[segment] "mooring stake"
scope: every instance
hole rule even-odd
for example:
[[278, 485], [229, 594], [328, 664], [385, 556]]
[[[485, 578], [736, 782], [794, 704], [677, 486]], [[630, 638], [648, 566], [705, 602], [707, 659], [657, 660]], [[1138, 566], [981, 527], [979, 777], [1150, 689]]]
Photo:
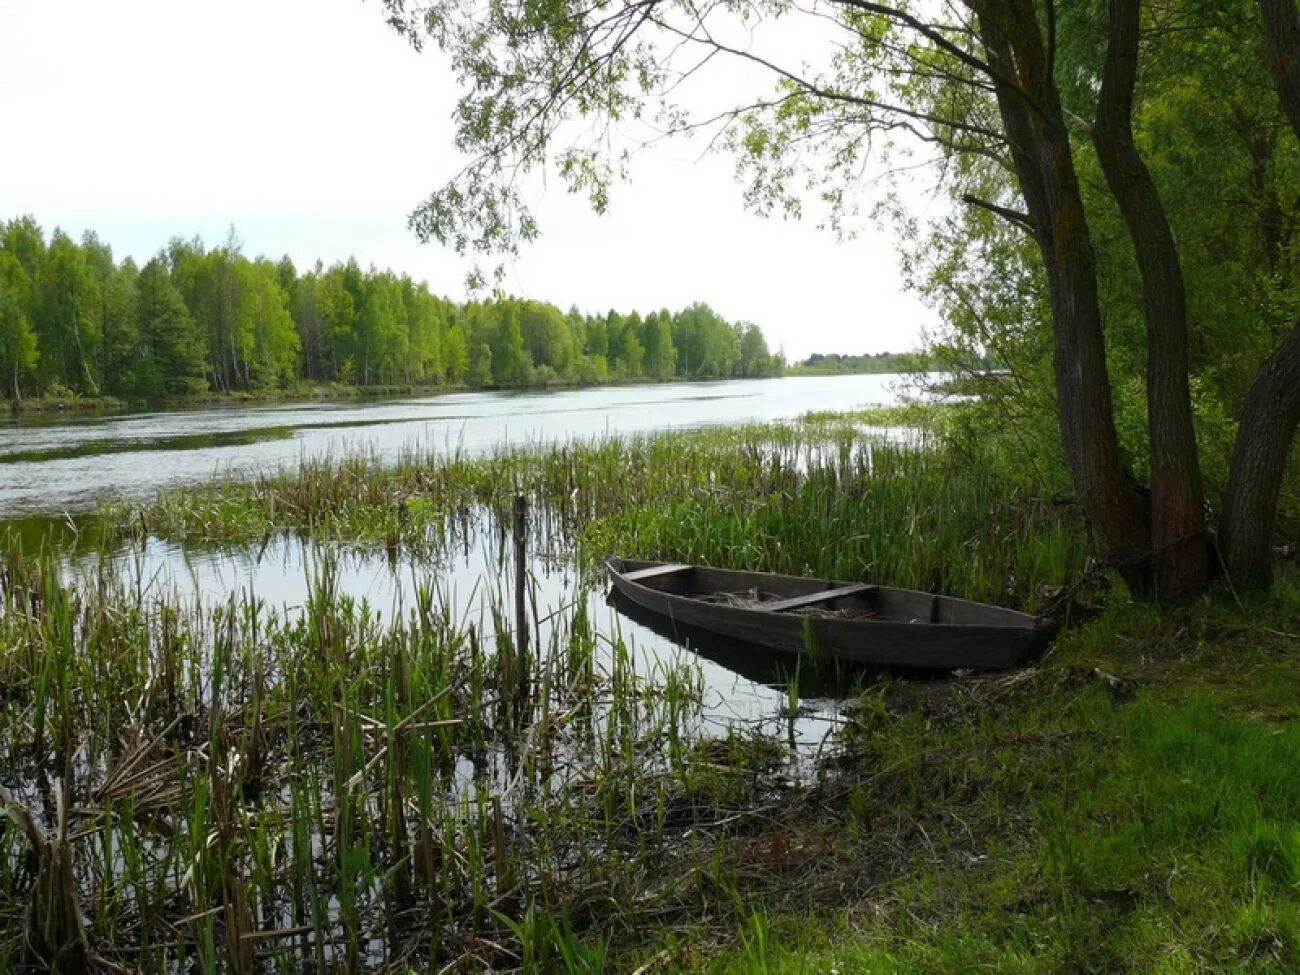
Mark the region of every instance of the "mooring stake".
[[516, 562], [515, 585], [515, 633], [516, 655], [519, 684], [519, 701], [521, 709], [525, 708], [528, 700], [528, 665], [527, 650], [528, 636], [526, 598], [526, 574], [527, 568], [526, 537], [527, 503], [525, 495], [519, 494], [515, 497], [513, 527]]

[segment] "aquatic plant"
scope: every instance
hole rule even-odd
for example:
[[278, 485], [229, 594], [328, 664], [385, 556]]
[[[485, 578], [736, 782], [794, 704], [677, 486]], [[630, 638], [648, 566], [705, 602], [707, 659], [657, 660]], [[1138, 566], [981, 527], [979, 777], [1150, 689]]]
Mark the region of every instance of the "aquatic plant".
[[308, 602], [298, 611], [272, 608], [247, 589], [215, 602], [105, 565], [75, 579], [50, 553], [36, 559], [10, 554], [0, 575], [0, 755], [7, 811], [23, 829], [0, 831], [0, 968], [46, 958], [21, 921], [32, 893], [68, 908], [55, 928], [43, 914], [47, 948], [65, 954], [80, 945], [104, 966], [141, 972], [357, 969], [475, 959], [476, 965], [531, 969], [529, 959], [599, 971], [611, 914], [633, 914], [660, 882], [656, 870], [687, 848], [721, 850], [756, 790], [770, 788], [736, 761], [729, 775], [718, 775], [700, 742], [718, 733], [701, 719], [699, 667], [684, 655], [647, 664], [623, 639], [601, 637], [577, 608], [551, 617], [526, 660], [493, 595], [486, 620], [456, 618], [435, 577], [422, 579], [388, 614], [339, 590], [336, 561], [323, 549], [311, 572]]
[[485, 456], [471, 456], [431, 444], [412, 444], [393, 465], [368, 452], [303, 459], [294, 467], [265, 473], [250, 481], [227, 481], [166, 492], [145, 506], [106, 506], [103, 518], [120, 536], [146, 531], [190, 542], [254, 542], [285, 532], [357, 544], [438, 553], [485, 511], [505, 531], [513, 498], [522, 492], [534, 511], [534, 547], [579, 555], [588, 567], [608, 552], [879, 582], [1033, 609], [1078, 577], [1090, 550], [1078, 510], [1006, 475], [1005, 445], [991, 445], [981, 457], [947, 451], [916, 433], [902, 441], [885, 438], [853, 417], [815, 416], [799, 422], [501, 448]]

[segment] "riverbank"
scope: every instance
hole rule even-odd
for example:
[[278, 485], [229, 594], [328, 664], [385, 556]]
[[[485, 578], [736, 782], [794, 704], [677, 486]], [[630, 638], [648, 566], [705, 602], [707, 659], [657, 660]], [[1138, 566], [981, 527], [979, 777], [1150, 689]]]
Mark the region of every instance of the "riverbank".
[[[106, 546], [130, 543], [116, 562], [85, 562], [82, 580], [66, 587], [53, 563], [11, 552], [0, 569], [0, 782], [48, 829], [56, 822], [57, 779], [70, 780], [71, 852], [90, 950], [122, 968], [154, 973], [193, 963], [231, 970], [326, 970], [810, 972], [1292, 972], [1300, 958], [1300, 632], [1300, 570], [1286, 564], [1271, 596], [1238, 600], [1226, 587], [1162, 617], [1088, 569], [1079, 513], [1015, 482], [996, 442], [982, 455], [917, 441], [917, 407], [788, 422], [498, 449], [479, 456], [412, 449], [392, 464], [366, 452], [309, 460], [263, 476], [165, 492], [152, 502], [103, 508]], [[579, 581], [606, 551], [899, 583], [1069, 614], [1071, 623], [1043, 661], [1018, 673], [929, 678], [859, 673], [833, 708], [818, 709], [806, 674], [791, 676], [773, 717], [823, 715], [823, 736], [808, 740], [763, 723], [721, 721], [705, 708], [700, 666], [690, 654], [645, 656], [579, 598], [533, 608], [528, 665], [521, 675], [505, 525], [516, 492], [531, 499], [531, 546]], [[309, 546], [302, 615], [280, 611], [253, 582], [215, 599], [171, 592], [138, 553], [160, 538], [190, 549], [229, 544], [260, 553], [287, 536]], [[23, 914], [40, 865], [19, 829], [0, 834], [0, 964], [12, 968], [23, 950]], [[415, 567], [403, 604], [373, 606], [344, 588], [338, 553], [351, 548]], [[465, 525], [478, 519], [486, 609], [467, 616], [450, 597], [449, 552], [468, 546]], [[909, 437], [882, 440], [882, 428], [911, 425]]]
[[[1273, 597], [1238, 605], [1225, 593], [1162, 618], [1143, 606], [1117, 605], [1086, 626], [1065, 634], [1041, 665], [1018, 673], [927, 685], [897, 682], [867, 693], [844, 734], [845, 752], [816, 788], [794, 800], [775, 832], [753, 838], [735, 866], [740, 896], [725, 923], [699, 923], [658, 938], [674, 969], [708, 972], [804, 973], [995, 972], [1293, 972], [1300, 963], [1300, 794], [1294, 771], [1300, 764], [1300, 575], [1291, 567]], [[722, 943], [723, 950], [703, 958], [696, 946]]]
[[[130, 410], [150, 409], [165, 410], [257, 404], [285, 404], [330, 401], [344, 401], [433, 396], [472, 391], [489, 391], [503, 388], [494, 386], [472, 387], [466, 384], [353, 386], [342, 384], [304, 384], [282, 389], [275, 388], [165, 396], [155, 400], [127, 400], [110, 396], [91, 397], [78, 395], [31, 397], [18, 401], [6, 400], [10, 413], [16, 415], [62, 413], [114, 413]], [[602, 384], [560, 383], [507, 387], [520, 390], [551, 390], [584, 388], [589, 385], [635, 385], [654, 382], [650, 380], [632, 381]]]
[[[582, 389], [651, 386], [666, 384], [719, 382], [733, 377], [671, 377], [660, 380], [642, 377], [612, 379], [601, 381], [556, 380], [543, 383], [470, 385], [465, 383], [426, 385], [391, 384], [360, 386], [341, 384], [303, 384], [290, 387], [172, 395], [148, 400], [132, 400], [109, 396], [94, 397], [77, 395], [29, 397], [16, 401], [9, 398], [3, 401], [12, 415], [43, 415], [63, 413], [108, 414], [139, 410], [177, 410], [257, 404], [287, 404], [337, 401], [341, 402], [438, 396], [470, 392], [556, 392]], [[753, 376], [736, 379], [770, 379], [774, 376]]]

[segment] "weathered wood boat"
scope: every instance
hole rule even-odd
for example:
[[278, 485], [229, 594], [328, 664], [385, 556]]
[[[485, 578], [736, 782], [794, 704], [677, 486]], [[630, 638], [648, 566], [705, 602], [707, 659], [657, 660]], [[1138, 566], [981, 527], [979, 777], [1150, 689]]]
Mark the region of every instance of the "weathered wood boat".
[[806, 653], [876, 666], [941, 670], [993, 670], [1014, 667], [1044, 650], [1058, 628], [1053, 621], [996, 606], [922, 592], [868, 584], [609, 557], [605, 563], [615, 590], [637, 605], [666, 619], [717, 633], [752, 645], [794, 654]]

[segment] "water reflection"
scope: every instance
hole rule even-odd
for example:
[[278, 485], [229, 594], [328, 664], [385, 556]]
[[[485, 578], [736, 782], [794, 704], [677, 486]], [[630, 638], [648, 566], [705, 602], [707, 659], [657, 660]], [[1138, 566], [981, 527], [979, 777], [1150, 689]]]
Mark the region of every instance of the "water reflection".
[[[332, 545], [285, 535], [272, 536], [256, 546], [216, 547], [183, 546], [153, 538], [109, 553], [91, 552], [70, 557], [69, 572], [88, 586], [105, 575], [123, 581], [143, 598], [166, 598], [185, 604], [217, 605], [251, 598], [291, 618], [302, 613], [327, 564], [334, 591], [363, 605], [381, 622], [400, 620], [414, 608], [421, 587], [434, 592], [460, 627], [473, 626], [487, 645], [496, 639], [497, 621], [509, 618], [514, 601], [512, 554], [500, 526], [487, 512], [478, 512], [438, 554]], [[648, 675], [685, 652], [697, 654], [703, 693], [702, 720], [720, 733], [738, 727], [782, 735], [800, 746], [818, 746], [839, 716], [839, 699], [852, 692], [862, 673], [832, 669], [799, 669], [797, 695], [790, 695], [792, 659], [778, 660], [746, 647], [694, 632], [666, 630], [660, 621], [629, 611], [608, 596], [603, 576], [582, 570], [574, 560], [540, 548], [527, 564], [530, 636], [534, 652], [562, 653], [558, 642], [570, 637], [569, 623], [580, 606], [596, 632], [597, 652], [605, 663], [620, 641], [631, 654], [636, 671]]]

